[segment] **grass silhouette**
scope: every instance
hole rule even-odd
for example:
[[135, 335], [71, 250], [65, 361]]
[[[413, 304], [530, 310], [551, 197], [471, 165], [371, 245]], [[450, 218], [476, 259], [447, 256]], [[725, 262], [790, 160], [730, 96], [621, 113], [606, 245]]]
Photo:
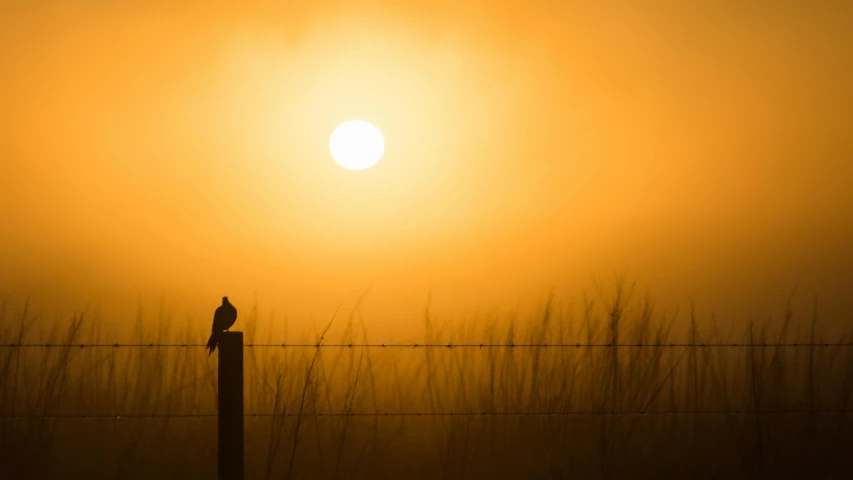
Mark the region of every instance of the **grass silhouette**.
[[[287, 348], [245, 348], [245, 411], [272, 415], [246, 418], [246, 478], [835, 478], [853, 475], [851, 421], [849, 415], [823, 411], [852, 409], [853, 348], [777, 347], [762, 344], [821, 341], [816, 311], [803, 321], [789, 308], [780, 322], [751, 322], [738, 332], [721, 333], [712, 321], [703, 327], [691, 311], [685, 335], [676, 335], [677, 317], [656, 313], [651, 302], [619, 283], [607, 300], [584, 300], [577, 310], [550, 298], [535, 316], [488, 316], [446, 326], [425, 309], [423, 343], [605, 343], [645, 344], [643, 348]], [[0, 461], [9, 478], [197, 478], [216, 475], [216, 418], [168, 415], [216, 413], [216, 356], [209, 359], [202, 348], [84, 348], [66, 346], [46, 348], [0, 348], [0, 416], [30, 415], [0, 420]], [[108, 343], [101, 319], [78, 315], [47, 328], [23, 306], [19, 311], [0, 310], [0, 343]], [[156, 319], [137, 316], [134, 343], [198, 343], [206, 337], [206, 323], [177, 329], [177, 322], [162, 310]], [[629, 415], [537, 416], [316, 416], [320, 413], [389, 412], [578, 412], [633, 412]], [[238, 324], [250, 343], [288, 343], [287, 330], [274, 333], [273, 320], [260, 320], [257, 306], [241, 316]], [[355, 310], [339, 323], [338, 344], [372, 343]], [[158, 414], [159, 418], [40, 418], [47, 415], [79, 415]], [[749, 343], [751, 347], [669, 347], [670, 342], [701, 344]], [[326, 331], [300, 334], [299, 341], [312, 344], [329, 340]], [[848, 332], [830, 339], [841, 344], [853, 340]], [[695, 412], [753, 412], [759, 409], [770, 413], [727, 414]], [[790, 415], [771, 412], [801, 410], [815, 413]], [[651, 415], [673, 411], [694, 413], [682, 415]]]

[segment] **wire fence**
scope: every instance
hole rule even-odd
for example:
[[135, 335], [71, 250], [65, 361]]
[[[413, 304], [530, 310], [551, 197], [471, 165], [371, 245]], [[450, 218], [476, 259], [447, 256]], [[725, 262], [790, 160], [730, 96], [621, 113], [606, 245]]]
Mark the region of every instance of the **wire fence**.
[[[716, 343], [372, 343], [368, 344], [342, 343], [254, 343], [243, 344], [244, 348], [399, 348], [403, 349], [436, 348], [448, 349], [459, 348], [481, 349], [488, 348], [846, 348], [853, 347], [853, 342], [840, 342], [773, 343], [769, 342], [751, 343], [738, 343], [718, 342]], [[206, 343], [7, 343], [0, 344], [0, 348], [193, 348], [206, 347]]]
[[[492, 411], [398, 412], [356, 412], [250, 413], [244, 414], [244, 418], [349, 417], [596, 417], [635, 416], [711, 416], [776, 415], [844, 415], [853, 413], [853, 409], [797, 409], [739, 410], [724, 410], [611, 411], [594, 410], [578, 411], [510, 411], [496, 412]], [[386, 348], [409, 349], [440, 349], [533, 348], [844, 348], [853, 347], [853, 343], [847, 342], [729, 343], [718, 342], [714, 343], [403, 343], [254, 343], [243, 344], [244, 348]], [[20, 420], [111, 419], [116, 420], [131, 419], [216, 418], [218, 413], [169, 414], [123, 414], [20, 414], [0, 415], [0, 420]], [[205, 343], [0, 343], [0, 348], [175, 348], [197, 348], [206, 347]]]
[[[774, 415], [844, 415], [853, 413], [853, 409], [820, 410], [770, 410], [707, 410], [681, 411], [677, 410], [661, 411], [595, 411], [531, 412], [527, 411], [479, 412], [318, 412], [296, 413], [249, 413], [243, 415], [247, 418], [267, 418], [326, 417], [492, 417], [560, 417], [643, 416], [711, 416]], [[200, 413], [196, 414], [94, 414], [0, 415], [1, 420], [72, 419], [160, 419], [183, 418], [214, 418], [219, 416], [215, 413]]]

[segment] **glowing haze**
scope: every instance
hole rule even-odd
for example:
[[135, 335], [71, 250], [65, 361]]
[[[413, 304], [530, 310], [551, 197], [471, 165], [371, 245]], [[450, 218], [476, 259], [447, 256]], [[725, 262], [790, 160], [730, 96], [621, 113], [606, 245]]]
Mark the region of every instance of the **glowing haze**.
[[[851, 5], [672, 5], [574, 8], [560, 2], [324, 2], [257, 2], [225, 7], [83, 3], [74, 7], [24, 1], [0, 7], [0, 206], [0, 291], [13, 298], [32, 293], [34, 302], [78, 309], [90, 303], [132, 311], [138, 299], [166, 298], [177, 305], [214, 307], [225, 293], [239, 306], [254, 299], [296, 316], [325, 318], [340, 301], [354, 301], [366, 288], [365, 316], [386, 328], [399, 318], [417, 318], [431, 290], [436, 308], [513, 307], [518, 300], [543, 298], [551, 289], [571, 293], [617, 271], [636, 279], [666, 304], [685, 304], [690, 296], [702, 307], [747, 316], [775, 308], [794, 285], [840, 309], [853, 286], [853, 187]], [[361, 173], [343, 169], [329, 159], [329, 135], [338, 124], [356, 117], [380, 125], [387, 144], [382, 160]]]

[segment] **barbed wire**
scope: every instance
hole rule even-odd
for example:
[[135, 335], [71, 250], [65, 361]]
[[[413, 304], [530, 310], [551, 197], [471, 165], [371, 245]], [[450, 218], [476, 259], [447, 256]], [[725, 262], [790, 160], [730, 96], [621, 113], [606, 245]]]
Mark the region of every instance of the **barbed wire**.
[[[581, 411], [545, 412], [508, 411], [498, 412], [393, 412], [321, 412], [299, 413], [249, 413], [242, 415], [246, 418], [264, 418], [283, 417], [287, 418], [306, 417], [548, 417], [571, 416], [577, 417], [590, 416], [671, 416], [690, 415], [694, 416], [715, 415], [836, 415], [853, 413], [853, 409], [777, 410], [692, 410], [681, 411], [677, 410], [659, 411], [597, 411], [593, 410]], [[200, 413], [196, 414], [94, 414], [0, 415], [0, 420], [27, 419], [33, 420], [42, 419], [158, 419], [183, 418], [214, 418], [219, 416], [215, 413]]]
[[[244, 348], [402, 348], [406, 349], [431, 348], [476, 348], [480, 349], [489, 348], [844, 348], [853, 347], [853, 342], [791, 342], [785, 343], [757, 342], [745, 343], [711, 342], [709, 343], [373, 343], [367, 344], [345, 343], [253, 343], [243, 344]], [[0, 348], [193, 348], [206, 347], [206, 343], [7, 343], [0, 344]]]

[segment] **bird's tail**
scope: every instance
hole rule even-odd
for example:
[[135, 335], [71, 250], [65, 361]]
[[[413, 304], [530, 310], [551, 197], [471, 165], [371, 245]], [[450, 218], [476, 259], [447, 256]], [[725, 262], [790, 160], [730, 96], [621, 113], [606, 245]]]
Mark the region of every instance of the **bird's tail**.
[[219, 339], [219, 335], [217, 331], [212, 331], [207, 344], [206, 348], [209, 352], [209, 356], [212, 355], [218, 344]]

